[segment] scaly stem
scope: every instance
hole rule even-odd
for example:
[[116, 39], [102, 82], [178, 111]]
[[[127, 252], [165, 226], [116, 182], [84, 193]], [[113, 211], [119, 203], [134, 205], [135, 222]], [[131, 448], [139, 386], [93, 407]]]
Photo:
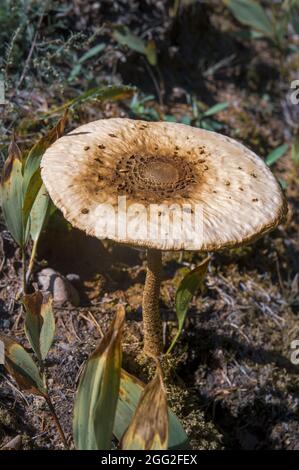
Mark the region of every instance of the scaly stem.
[[144, 352], [148, 355], [157, 358], [162, 354], [163, 346], [162, 327], [162, 323], [159, 310], [159, 301], [161, 277], [162, 259], [161, 250], [148, 249], [147, 254], [147, 270], [143, 296], [143, 309], [144, 343]]
[[65, 436], [61, 426], [54, 407], [50, 397], [49, 395], [46, 395], [45, 399], [46, 399], [50, 412], [53, 418], [64, 445], [65, 449], [69, 449], [69, 447]]

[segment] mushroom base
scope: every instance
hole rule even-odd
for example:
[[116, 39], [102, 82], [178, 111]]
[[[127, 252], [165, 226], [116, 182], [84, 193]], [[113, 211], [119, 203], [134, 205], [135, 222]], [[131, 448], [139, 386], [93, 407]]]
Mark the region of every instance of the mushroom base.
[[159, 301], [161, 277], [162, 259], [161, 250], [148, 249], [147, 254], [147, 272], [143, 295], [143, 303], [142, 307], [143, 315], [144, 339], [144, 352], [151, 357], [157, 358], [162, 354], [163, 348], [162, 325], [159, 309]]

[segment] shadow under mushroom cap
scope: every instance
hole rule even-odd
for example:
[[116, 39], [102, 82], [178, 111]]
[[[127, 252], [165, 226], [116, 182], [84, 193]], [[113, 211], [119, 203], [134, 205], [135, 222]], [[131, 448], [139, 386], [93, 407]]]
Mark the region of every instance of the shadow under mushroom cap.
[[278, 225], [286, 214], [287, 208], [280, 186], [265, 163], [254, 153], [236, 141], [220, 134], [180, 124], [157, 122], [152, 123], [121, 118], [93, 121], [78, 128], [55, 142], [44, 154], [41, 165], [42, 177], [52, 199], [70, 223], [91, 235], [133, 245], [168, 250], [215, 250], [244, 244], [258, 238]]

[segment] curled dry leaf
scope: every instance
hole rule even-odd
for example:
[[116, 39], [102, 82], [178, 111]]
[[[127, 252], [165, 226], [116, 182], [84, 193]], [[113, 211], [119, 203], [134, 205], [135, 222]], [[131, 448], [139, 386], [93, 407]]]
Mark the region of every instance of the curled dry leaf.
[[36, 365], [30, 356], [22, 346], [12, 339], [0, 334], [0, 341], [3, 342], [5, 350], [5, 359], [4, 366], [13, 377], [21, 389], [28, 392], [45, 397], [47, 396], [47, 391], [44, 385], [42, 378]]
[[119, 391], [122, 353], [121, 344], [122, 331], [125, 317], [125, 311], [123, 306], [120, 306], [108, 332], [102, 339], [99, 345], [87, 361], [85, 368], [80, 381], [75, 402], [74, 412], [73, 429], [74, 439], [76, 448], [80, 450], [106, 450], [111, 448], [112, 433]]
[[26, 311], [25, 324], [25, 331], [28, 339], [39, 360], [40, 361], [44, 360], [52, 344], [55, 330], [55, 321], [52, 306], [52, 297], [47, 293], [42, 293], [41, 291], [37, 291], [32, 294], [28, 294], [23, 297], [23, 302]]
[[131, 450], [160, 450], [167, 449], [168, 445], [168, 410], [165, 390], [160, 367], [158, 367], [155, 376], [148, 385], [144, 388], [134, 415], [132, 421], [124, 435], [121, 442], [122, 449]]
[[[122, 370], [118, 402], [113, 432], [116, 438], [120, 441], [124, 433], [128, 427], [132, 419], [140, 399], [142, 393], [146, 386], [144, 383], [137, 378], [133, 376], [123, 369]], [[172, 450], [177, 449], [184, 450], [189, 448], [189, 444], [188, 437], [185, 432], [182, 425], [177, 417], [172, 410], [168, 407], [168, 449]]]

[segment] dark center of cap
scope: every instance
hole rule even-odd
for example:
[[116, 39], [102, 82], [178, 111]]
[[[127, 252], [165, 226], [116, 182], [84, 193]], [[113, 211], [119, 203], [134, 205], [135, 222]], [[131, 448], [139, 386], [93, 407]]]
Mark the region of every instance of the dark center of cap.
[[113, 178], [112, 185], [115, 186], [118, 194], [127, 194], [141, 201], [154, 202], [158, 202], [167, 199], [172, 199], [180, 194], [186, 196], [188, 190], [196, 181], [196, 171], [195, 166], [186, 159], [178, 156], [132, 155], [128, 155], [120, 158], [116, 163]]
[[160, 161], [149, 162], [149, 164], [145, 165], [142, 172], [144, 177], [149, 180], [150, 180], [159, 185], [163, 185], [172, 184], [176, 182], [179, 178], [179, 172], [175, 166], [172, 163]]

